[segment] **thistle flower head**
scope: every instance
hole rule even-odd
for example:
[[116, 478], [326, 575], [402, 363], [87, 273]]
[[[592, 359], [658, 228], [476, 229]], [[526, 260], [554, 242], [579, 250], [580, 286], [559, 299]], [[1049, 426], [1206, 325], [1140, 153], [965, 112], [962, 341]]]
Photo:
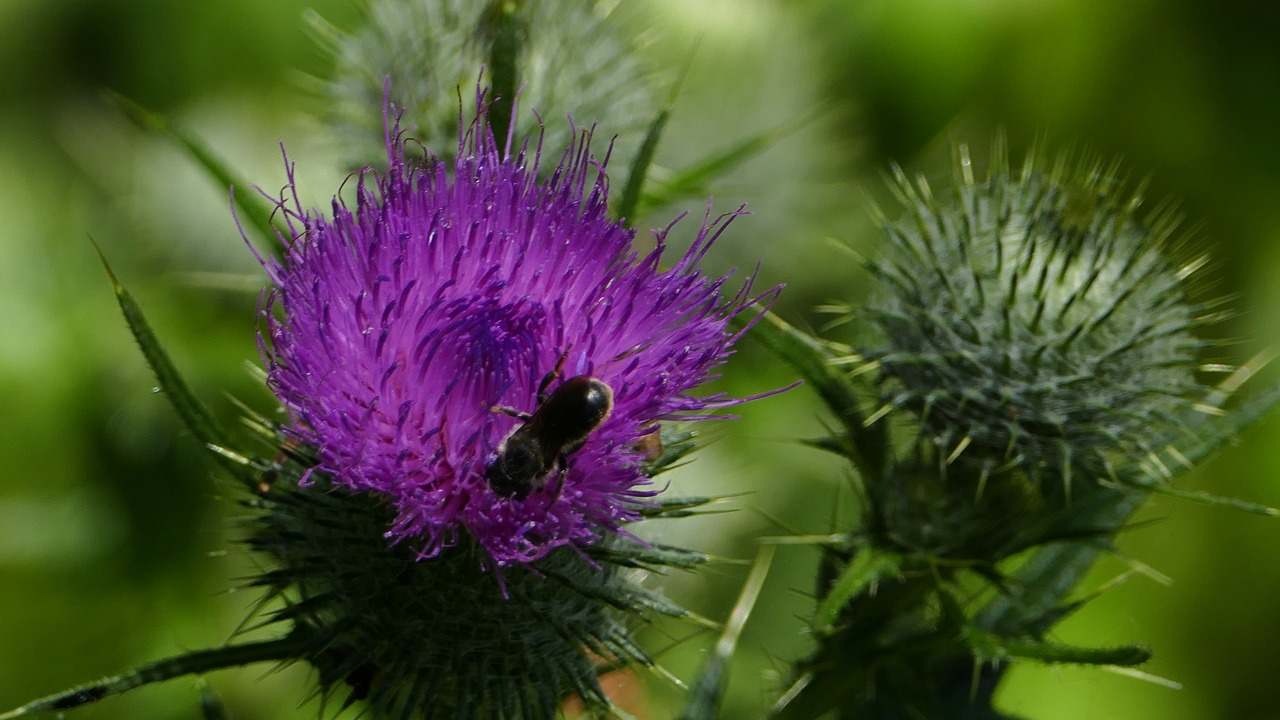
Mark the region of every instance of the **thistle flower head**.
[[962, 148], [954, 196], [935, 198], [924, 180], [914, 184], [899, 173], [898, 189], [908, 212], [885, 227], [890, 243], [886, 258], [870, 265], [882, 290], [870, 313], [885, 343], [869, 353], [879, 364], [887, 407], [905, 407], [918, 414], [924, 434], [948, 459], [964, 454], [988, 468], [1017, 466], [1037, 477], [1053, 476], [1069, 483], [1074, 470], [1102, 474], [1118, 452], [1144, 455], [1160, 443], [1188, 407], [1196, 386], [1193, 370], [1202, 344], [1194, 335], [1197, 314], [1187, 298], [1187, 278], [1198, 265], [1178, 265], [1185, 250], [1172, 241], [1176, 220], [1168, 211], [1139, 216], [1140, 195], [1126, 189], [1113, 168], [1088, 160], [1073, 163], [1064, 158], [1051, 167], [1033, 153], [1020, 173], [1011, 172], [998, 153], [986, 179], [976, 180]]
[[[730, 298], [720, 296], [728, 277], [708, 279], [695, 265], [735, 214], [705, 219], [689, 249], [663, 269], [668, 230], [657, 231], [655, 249], [641, 250], [630, 231], [608, 216], [605, 168], [589, 159], [589, 132], [568, 147], [547, 181], [538, 180], [542, 146], [500, 153], [489, 131], [482, 98], [476, 120], [461, 137], [453, 166], [431, 158], [420, 164], [407, 161], [397, 124], [387, 129], [387, 173], [356, 176], [354, 208], [335, 198], [330, 216], [303, 211], [293, 199], [280, 205], [290, 221], [284, 258], [267, 264], [274, 287], [265, 306], [262, 338], [270, 385], [290, 412], [292, 436], [314, 449], [320, 471], [339, 488], [383, 497], [395, 510], [388, 536], [411, 542], [424, 558], [473, 537], [499, 566], [536, 560], [560, 545], [583, 545], [637, 517], [638, 504], [657, 491], [642, 470], [642, 442], [662, 421], [703, 418], [734, 400], [690, 394], [729, 353], [734, 336], [726, 327], [729, 318], [750, 305], [749, 280]], [[593, 377], [612, 390], [612, 408], [585, 435], [556, 428], [563, 418], [538, 416], [539, 401], [579, 375]], [[536, 437], [547, 459], [528, 473], [528, 494], [494, 486], [490, 470], [505, 454], [519, 427]]]

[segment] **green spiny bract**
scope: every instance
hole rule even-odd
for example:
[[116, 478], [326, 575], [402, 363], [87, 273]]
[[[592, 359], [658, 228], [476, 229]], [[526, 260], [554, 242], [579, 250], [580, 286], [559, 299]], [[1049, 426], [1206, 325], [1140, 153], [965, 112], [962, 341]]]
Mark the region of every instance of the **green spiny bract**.
[[1038, 523], [1009, 522], [1011, 518], [1031, 519], [1045, 517], [1045, 502], [1025, 474], [1017, 472], [985, 473], [962, 458], [948, 470], [945, 482], [939, 482], [939, 464], [932, 458], [905, 458], [892, 467], [883, 482], [870, 484], [861, 534], [877, 547], [941, 560], [992, 563], [1016, 553], [1037, 542], [1044, 528]]
[[[404, 109], [403, 123], [429, 152], [448, 161], [457, 152], [460, 92], [490, 83], [507, 108], [517, 91], [522, 106], [536, 108], [543, 118], [559, 120], [569, 113], [580, 123], [600, 122], [604, 138], [617, 137], [615, 156], [627, 162], [638, 147], [655, 108], [654, 72], [636, 50], [637, 42], [607, 16], [611, 11], [595, 0], [535, 0], [512, 4], [503, 0], [377, 0], [367, 3], [367, 21], [349, 34], [316, 17], [311, 18], [314, 34], [335, 63], [331, 78], [316, 81], [335, 136], [344, 143], [345, 158], [356, 167], [377, 161], [384, 153], [384, 85], [389, 79], [394, 106]], [[551, 122], [546, 126], [545, 147], [564, 148], [573, 136], [564, 122]], [[514, 137], [538, 137], [537, 117], [524, 113], [517, 117]], [[504, 126], [508, 118], [496, 105], [492, 120]]]
[[[609, 706], [596, 677], [607, 668], [653, 662], [630, 638], [630, 631], [652, 610], [679, 617], [685, 611], [637, 584], [637, 568], [648, 570], [699, 565], [704, 556], [675, 548], [640, 543], [614, 533], [583, 550], [563, 548], [532, 564], [486, 570], [483, 553], [464, 541], [433, 558], [422, 559], [408, 543], [392, 544], [385, 535], [393, 510], [375, 495], [344, 492], [318, 472], [299, 485], [302, 468], [310, 464], [302, 452], [285, 445], [296, 461], [272, 463], [267, 478], [250, 501], [249, 546], [266, 558], [269, 568], [250, 582], [269, 591], [262, 604], [278, 606], [265, 614], [266, 622], [287, 624], [292, 637], [307, 638], [305, 658], [316, 670], [320, 694], [328, 701], [341, 698], [343, 707], [363, 700], [373, 718], [552, 718], [566, 697], [580, 696], [591, 709]], [[663, 433], [668, 444], [649, 470], [656, 473], [689, 450], [689, 433]], [[662, 516], [666, 507], [658, 504], [647, 515]]]
[[1069, 491], [1073, 476], [1107, 477], [1118, 458], [1150, 453], [1186, 413], [1196, 389], [1195, 369], [1202, 342], [1195, 337], [1196, 311], [1187, 300], [1187, 279], [1197, 266], [1172, 236], [1177, 221], [1167, 209], [1142, 218], [1137, 212], [1142, 197], [1115, 176], [1115, 169], [1087, 159], [1074, 163], [1063, 157], [1050, 167], [1033, 152], [1019, 174], [1011, 173], [998, 149], [987, 178], [976, 182], [963, 147], [953, 194], [935, 199], [923, 178], [914, 185], [898, 170], [898, 191], [907, 211], [905, 218], [884, 225], [891, 247], [869, 266], [882, 291], [868, 313], [883, 335], [883, 346], [865, 352], [878, 365], [885, 408], [907, 408], [917, 416], [922, 436], [949, 462], [965, 454], [989, 471], [1016, 466], [1043, 484], [1045, 493]]

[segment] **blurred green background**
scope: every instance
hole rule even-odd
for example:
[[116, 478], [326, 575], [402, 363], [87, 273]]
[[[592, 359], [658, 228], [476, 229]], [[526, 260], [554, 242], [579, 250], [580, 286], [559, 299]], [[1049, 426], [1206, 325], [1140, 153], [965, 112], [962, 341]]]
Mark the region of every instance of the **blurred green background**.
[[[110, 88], [181, 122], [239, 171], [273, 193], [285, 181], [278, 143], [287, 142], [308, 205], [325, 203], [344, 176], [305, 77], [325, 74], [328, 63], [303, 30], [304, 10], [351, 28], [360, 15], [352, 0], [186, 3], [161, 0], [0, 0], [0, 398], [0, 708], [184, 649], [223, 643], [256, 597], [225, 590], [255, 568], [235, 547], [237, 507], [230, 483], [217, 479], [166, 405], [124, 325], [88, 238], [96, 239], [198, 392], [232, 424], [231, 395], [263, 409], [271, 403], [244, 368], [257, 358], [253, 335], [261, 274], [230, 218], [227, 196], [166, 141], [137, 131], [102, 96]], [[618, 20], [645, 32], [654, 63], [674, 69], [697, 49], [658, 162], [673, 168], [800, 114], [815, 119], [714, 187], [717, 209], [748, 202], [756, 216], [739, 220], [708, 259], [714, 271], [764, 262], [761, 284], [791, 283], [777, 309], [796, 323], [820, 325], [814, 304], [864, 297], [864, 277], [828, 238], [869, 253], [876, 242], [861, 195], [885, 196], [881, 174], [890, 159], [942, 181], [952, 139], [983, 145], [1002, 127], [1016, 149], [1039, 137], [1051, 148], [1088, 146], [1152, 178], [1150, 198], [1179, 197], [1194, 234], [1216, 248], [1218, 291], [1240, 294], [1241, 315], [1224, 332], [1246, 338], [1237, 360], [1280, 337], [1280, 13], [1257, 4], [1184, 0], [627, 0]], [[1122, 550], [1174, 580], [1167, 586], [1139, 577], [1108, 593], [1060, 628], [1057, 639], [1082, 644], [1151, 643], [1156, 655], [1146, 670], [1184, 684], [1176, 690], [1094, 670], [1018, 666], [1000, 697], [1006, 710], [1035, 718], [1280, 719], [1275, 680], [1280, 670], [1280, 521], [1157, 498], [1140, 516], [1153, 522], [1124, 536]], [[671, 482], [678, 491], [746, 492], [738, 512], [650, 530], [709, 552], [749, 559], [759, 535], [828, 529], [833, 498], [849, 500], [841, 467], [789, 441], [822, 428], [804, 388], [742, 408], [743, 420], [710, 431], [715, 442]], [[786, 663], [806, 651], [803, 617], [810, 611], [814, 552], [784, 547], [742, 643], [725, 717], [754, 717], [777, 694]], [[1251, 428], [1236, 447], [1181, 481], [1184, 485], [1280, 506], [1277, 417]], [[313, 705], [299, 707], [306, 670], [253, 667], [211, 676], [235, 720], [315, 716]], [[199, 718], [198, 691], [186, 678], [75, 712], [78, 718]], [[670, 582], [670, 594], [707, 616], [724, 618], [746, 569], [724, 563]], [[727, 369], [726, 385], [741, 394], [788, 383], [788, 374], [748, 342]], [[662, 658], [678, 675], [691, 677], [710, 638], [704, 635]], [[681, 695], [653, 680], [646, 705], [656, 718], [669, 714]], [[665, 625], [647, 638], [655, 649], [695, 629]], [[1090, 578], [1095, 586], [1125, 569], [1112, 559]], [[680, 208], [669, 208], [639, 224], [663, 227]]]

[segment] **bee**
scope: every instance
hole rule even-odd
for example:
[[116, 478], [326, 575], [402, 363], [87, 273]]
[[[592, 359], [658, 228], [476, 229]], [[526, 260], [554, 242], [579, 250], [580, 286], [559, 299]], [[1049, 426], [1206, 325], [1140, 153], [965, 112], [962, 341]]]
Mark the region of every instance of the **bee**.
[[541, 489], [545, 483], [545, 476], [554, 470], [567, 472], [567, 458], [583, 446], [591, 433], [607, 419], [615, 405], [612, 388], [600, 379], [585, 374], [569, 378], [548, 393], [550, 386], [560, 374], [568, 354], [567, 350], [559, 359], [554, 369], [543, 378], [538, 388], [536, 408], [532, 414], [505, 407], [495, 407], [494, 412], [502, 412], [524, 421], [501, 445], [485, 469], [485, 477], [497, 494], [523, 501], [533, 489]]

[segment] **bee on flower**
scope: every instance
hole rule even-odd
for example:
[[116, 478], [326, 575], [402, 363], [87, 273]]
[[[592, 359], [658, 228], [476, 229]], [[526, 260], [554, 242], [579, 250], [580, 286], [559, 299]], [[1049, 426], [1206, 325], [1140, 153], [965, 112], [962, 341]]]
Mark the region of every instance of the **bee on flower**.
[[[282, 260], [265, 262], [274, 286], [266, 299], [261, 337], [270, 385], [289, 411], [291, 437], [313, 448], [321, 471], [340, 489], [383, 496], [396, 512], [388, 536], [411, 543], [427, 558], [472, 536], [498, 566], [537, 560], [558, 546], [592, 544], [600, 533], [637, 519], [639, 505], [658, 490], [642, 469], [644, 441], [658, 422], [709, 418], [737, 400], [693, 393], [727, 357], [738, 334], [729, 328], [730, 318], [773, 297], [777, 288], [753, 298], [750, 278], [726, 298], [727, 277], [707, 278], [696, 265], [738, 211], [704, 219], [687, 251], [671, 260], [666, 246], [670, 227], [656, 232], [653, 249], [641, 249], [634, 232], [608, 214], [609, 188], [603, 165], [590, 156], [590, 132], [580, 132], [544, 180], [539, 173], [545, 161], [541, 144], [498, 147], [479, 96], [477, 120], [462, 134], [452, 167], [430, 157], [421, 162], [407, 159], [399, 123], [387, 123], [388, 170], [357, 177], [354, 207], [336, 198], [329, 217], [299, 207], [292, 178], [279, 207], [289, 220]], [[523, 473], [514, 487], [505, 475], [513, 440], [525, 440], [534, 418], [548, 424], [538, 408], [581, 377], [610, 392], [609, 407], [572, 438], [553, 437], [548, 460]]]

